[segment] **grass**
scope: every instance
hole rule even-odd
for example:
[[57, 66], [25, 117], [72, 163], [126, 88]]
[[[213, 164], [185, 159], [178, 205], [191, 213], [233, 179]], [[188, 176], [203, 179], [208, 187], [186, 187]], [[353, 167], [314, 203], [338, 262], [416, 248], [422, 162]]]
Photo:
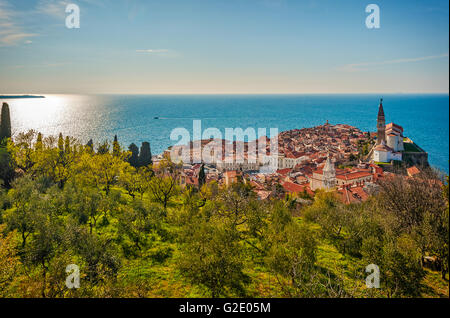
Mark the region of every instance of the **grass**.
[[432, 297], [433, 298], [439, 297], [444, 298], [449, 298], [449, 291], [448, 274], [445, 281], [443, 280], [440, 272], [432, 271], [428, 269], [425, 269], [426, 275], [423, 282], [422, 293], [422, 297], [428, 298]]
[[384, 163], [386, 162], [375, 162], [376, 165], [391, 165], [391, 163], [390, 162]]
[[0, 144], [0, 156], [5, 155], [7, 154], [7, 150], [5, 146], [4, 148], [4, 146]]
[[[163, 249], [169, 246], [172, 250], [170, 256], [158, 262], [150, 253], [145, 253], [144, 257], [137, 259], [127, 259], [122, 256], [123, 263], [118, 275], [119, 284], [127, 297], [182, 298], [200, 298], [210, 296], [204, 288], [195, 285], [185, 278], [178, 268], [177, 263], [180, 256], [179, 245], [176, 240], [170, 239], [166, 241], [155, 239], [150, 249]], [[324, 278], [328, 275], [333, 279], [341, 280], [345, 290], [350, 291], [353, 297], [384, 297], [383, 291], [367, 289], [365, 285], [365, 270], [366, 264], [361, 259], [342, 253], [329, 241], [320, 235], [321, 229], [320, 225], [308, 222], [302, 217], [294, 217], [295, 221], [310, 228], [316, 235], [318, 244], [316, 265]], [[287, 296], [275, 276], [265, 264], [264, 258], [252, 252], [252, 247], [242, 244], [242, 251], [245, 261], [245, 267], [244, 272], [252, 279], [246, 287], [245, 296], [250, 297], [270, 298]], [[449, 297], [448, 280], [442, 280], [440, 273], [426, 269], [426, 275], [422, 283], [421, 297]], [[95, 229], [102, 234], [117, 238], [117, 217], [110, 216], [108, 225]], [[163, 225], [166, 230], [175, 234], [179, 228], [174, 224], [167, 223]], [[169, 207], [169, 214], [175, 213], [177, 207]], [[113, 189], [125, 193], [124, 189], [117, 188]], [[229, 297], [240, 297], [230, 292]]]
[[404, 143], [404, 152], [421, 152], [421, 150], [413, 143]]

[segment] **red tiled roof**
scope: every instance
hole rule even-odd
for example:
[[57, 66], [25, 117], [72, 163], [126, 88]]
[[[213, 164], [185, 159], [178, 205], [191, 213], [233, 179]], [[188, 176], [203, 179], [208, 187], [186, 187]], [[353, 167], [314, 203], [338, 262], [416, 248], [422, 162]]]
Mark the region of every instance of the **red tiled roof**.
[[290, 182], [283, 182], [282, 185], [286, 192], [293, 193], [302, 193], [306, 191], [309, 194], [313, 196], [314, 196], [314, 192], [306, 185], [300, 185]]
[[296, 184], [291, 182], [284, 182], [282, 185], [284, 189], [288, 192], [293, 193], [300, 193], [304, 191], [305, 190], [305, 186]]
[[358, 171], [354, 172], [349, 172], [351, 173], [337, 175], [336, 178], [344, 180], [350, 180], [362, 178], [371, 176], [373, 175], [369, 172], [363, 171]]
[[381, 144], [377, 145], [374, 149], [374, 150], [378, 151], [382, 151], [389, 152], [387, 151], [392, 151], [394, 150], [389, 147], [385, 145]]
[[271, 191], [259, 190], [257, 191], [256, 192], [256, 193], [261, 200], [264, 200], [268, 198], [271, 193]]
[[409, 176], [413, 176], [420, 173], [420, 171], [416, 166], [412, 166], [414, 167], [407, 168], [407, 172]]
[[373, 164], [369, 164], [370, 167], [374, 168], [375, 172], [378, 174], [383, 174], [383, 170], [380, 166]]
[[187, 176], [186, 179], [186, 184], [194, 185], [198, 185], [199, 183], [198, 184], [198, 179], [193, 177]]
[[353, 188], [344, 187], [343, 189], [337, 190], [341, 197], [341, 200], [346, 204], [362, 202], [368, 199], [369, 195], [364, 191], [362, 187], [351, 187]]
[[286, 175], [290, 172], [291, 172], [292, 169], [290, 168], [287, 168], [283, 169], [277, 170], [277, 173], [282, 175]]
[[351, 188], [350, 191], [358, 196], [363, 201], [367, 200], [369, 197], [369, 195], [364, 191], [362, 187], [358, 186], [358, 187]]
[[352, 203], [357, 202], [359, 201], [355, 198], [353, 196], [350, 192], [345, 186], [342, 190], [338, 190], [339, 195], [340, 194], [342, 202], [345, 204], [349, 204]]
[[225, 171], [224, 174], [225, 175], [229, 177], [236, 177], [237, 175], [241, 175], [239, 174], [241, 173], [235, 170], [231, 170], [229, 171]]
[[260, 190], [264, 190], [264, 187], [259, 183], [255, 181], [250, 181], [250, 183], [255, 189]]
[[390, 123], [386, 125], [386, 130], [395, 129], [393, 130], [398, 130], [402, 132], [403, 132], [403, 127], [394, 123]]

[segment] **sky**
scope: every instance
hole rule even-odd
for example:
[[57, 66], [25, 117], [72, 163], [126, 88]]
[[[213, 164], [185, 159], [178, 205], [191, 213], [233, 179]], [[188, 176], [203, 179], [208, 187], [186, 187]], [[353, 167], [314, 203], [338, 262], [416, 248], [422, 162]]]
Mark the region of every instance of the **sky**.
[[[144, 94], [302, 94], [349, 93], [449, 93], [449, 2], [445, 0], [248, 0], [36, 0], [0, 0], [0, 94], [57, 94], [61, 93]], [[80, 29], [66, 28], [66, 6], [72, 2], [80, 7]], [[366, 28], [366, 6], [373, 3], [380, 7], [380, 28]]]

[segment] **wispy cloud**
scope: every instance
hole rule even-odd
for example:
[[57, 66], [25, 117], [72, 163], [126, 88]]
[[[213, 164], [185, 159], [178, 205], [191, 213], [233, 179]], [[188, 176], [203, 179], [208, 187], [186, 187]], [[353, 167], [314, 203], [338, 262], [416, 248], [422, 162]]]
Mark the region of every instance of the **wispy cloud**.
[[[0, 0], [0, 47], [11, 46], [15, 46], [21, 44], [29, 44], [33, 43], [28, 39], [40, 35], [30, 31], [31, 26], [24, 23], [24, 21], [28, 21], [32, 18], [39, 19], [43, 18], [44, 16], [59, 20], [63, 22], [67, 15], [65, 11], [67, 5], [73, 2], [72, 0], [39, 0], [29, 9], [21, 11], [15, 9], [11, 4], [13, 0]], [[99, 7], [105, 5], [107, 0], [78, 0], [78, 3], [89, 6], [95, 6]]]
[[7, 34], [0, 39], [0, 43], [1, 43], [6, 46], [8, 46], [15, 45], [22, 42], [28, 44], [32, 43], [28, 40], [24, 41], [26, 39], [31, 37], [36, 36], [36, 34], [28, 33], [9, 33], [11, 34]]
[[69, 62], [58, 62], [56, 63], [47, 63], [28, 65], [12, 65], [9, 67], [13, 69], [38, 68], [49, 68], [65, 66], [70, 65], [72, 64]]
[[37, 5], [36, 8], [36, 12], [39, 14], [43, 14], [59, 19], [65, 19], [66, 16], [65, 9], [70, 2], [65, 0], [40, 0]]
[[3, 0], [0, 0], [0, 46], [13, 46], [28, 40], [27, 39], [31, 37], [37, 36], [37, 34], [32, 33], [24, 31], [22, 27], [15, 22], [20, 19], [18, 19], [18, 13], [14, 10], [12, 8], [9, 3]]
[[170, 51], [166, 49], [147, 49], [145, 50], [136, 50], [136, 52], [141, 53], [167, 53]]
[[147, 49], [141, 50], [143, 49], [139, 50], [136, 50], [137, 53], [139, 53], [157, 56], [162, 57], [178, 57], [179, 55], [180, 54], [175, 51], [167, 49]]
[[413, 58], [405, 58], [385, 61], [377, 62], [370, 62], [362, 63], [348, 64], [337, 68], [337, 70], [347, 72], [355, 72], [368, 71], [372, 68], [378, 66], [394, 64], [408, 63], [417, 62], [436, 59], [442, 58], [449, 57], [448, 53], [443, 54], [439, 55], [428, 56]]
[[[39, 0], [36, 6], [36, 13], [40, 14], [44, 14], [57, 19], [65, 19], [67, 15], [65, 11], [67, 5], [75, 2], [70, 0]], [[103, 7], [107, 6], [108, 1], [104, 0], [79, 0], [75, 1], [82, 9], [85, 9], [85, 5], [99, 7]]]

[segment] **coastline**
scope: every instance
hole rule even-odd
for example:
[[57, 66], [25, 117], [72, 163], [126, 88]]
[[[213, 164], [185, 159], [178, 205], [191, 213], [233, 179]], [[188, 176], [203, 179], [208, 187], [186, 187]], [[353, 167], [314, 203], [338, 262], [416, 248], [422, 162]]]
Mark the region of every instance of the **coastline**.
[[45, 96], [33, 95], [0, 95], [0, 99], [20, 99], [37, 98], [46, 98]]

